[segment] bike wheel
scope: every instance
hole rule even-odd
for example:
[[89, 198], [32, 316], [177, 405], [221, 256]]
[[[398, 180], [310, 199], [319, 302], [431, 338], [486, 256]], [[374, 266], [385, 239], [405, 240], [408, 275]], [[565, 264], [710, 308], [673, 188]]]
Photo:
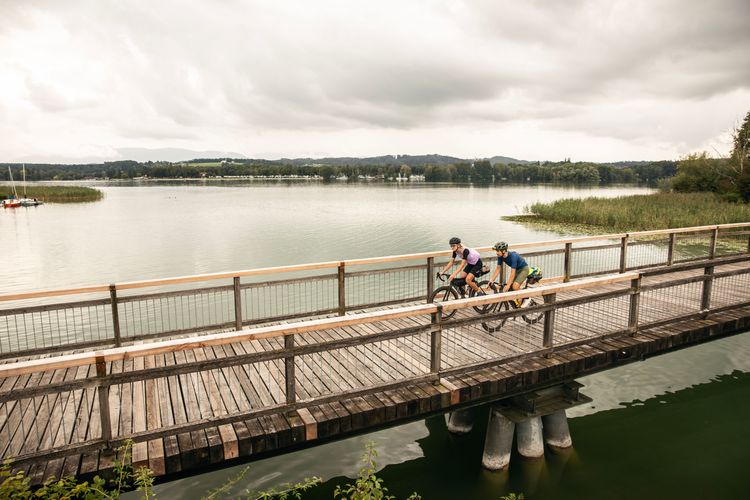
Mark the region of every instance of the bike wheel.
[[[485, 314], [492, 311], [497, 304], [487, 304], [485, 305], [477, 306], [473, 306], [473, 308], [477, 313], [481, 314]], [[477, 282], [477, 284], [482, 290], [486, 289], [489, 283], [486, 279], [483, 281]], [[477, 296], [476, 292], [471, 288], [469, 286], [469, 297], [473, 297]]]
[[[430, 296], [429, 301], [431, 303], [443, 303], [451, 300], [455, 300], [458, 298], [458, 294], [454, 288], [450, 286], [441, 286], [434, 290]], [[441, 320], [448, 320], [455, 314], [456, 310], [451, 310], [451, 311], [441, 313]]]
[[[541, 320], [544, 316], [544, 312], [533, 312], [533, 313], [522, 315], [524, 321], [529, 324], [535, 324]], [[524, 307], [532, 307], [541, 304], [537, 300], [533, 298], [528, 298], [528, 304]]]
[[[483, 329], [490, 333], [498, 331], [505, 324], [508, 319], [507, 317], [502, 317], [504, 318], [489, 319], [481, 323], [483, 328]], [[495, 307], [493, 312], [505, 312], [509, 310], [511, 306], [508, 302], [502, 302], [498, 304], [494, 304]]]

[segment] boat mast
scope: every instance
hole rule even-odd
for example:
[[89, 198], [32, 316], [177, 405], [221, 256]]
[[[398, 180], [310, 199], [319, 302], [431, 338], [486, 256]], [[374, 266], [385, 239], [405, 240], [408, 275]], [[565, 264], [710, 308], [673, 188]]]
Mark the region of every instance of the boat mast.
[[11, 182], [13, 189], [15, 197], [15, 198], [19, 198], [18, 197], [14, 181], [12, 176], [12, 172], [10, 166], [8, 168]]
[[23, 186], [24, 200], [27, 196], [26, 195], [26, 186], [25, 169], [25, 165], [24, 163], [22, 167], [23, 179]]

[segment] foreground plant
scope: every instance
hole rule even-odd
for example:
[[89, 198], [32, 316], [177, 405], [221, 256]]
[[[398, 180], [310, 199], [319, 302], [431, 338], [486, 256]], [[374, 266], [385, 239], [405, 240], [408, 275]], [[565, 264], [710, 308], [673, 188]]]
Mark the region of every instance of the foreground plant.
[[[334, 492], [334, 498], [340, 498], [348, 500], [391, 500], [396, 498], [387, 494], [388, 490], [383, 484], [383, 479], [376, 476], [375, 473], [377, 466], [375, 459], [377, 456], [377, 452], [374, 448], [374, 442], [369, 442], [366, 446], [366, 450], [362, 457], [363, 467], [359, 470], [357, 479], [354, 484], [347, 484], [343, 486], [337, 486]], [[418, 500], [422, 498], [415, 492], [408, 497], [408, 500]]]

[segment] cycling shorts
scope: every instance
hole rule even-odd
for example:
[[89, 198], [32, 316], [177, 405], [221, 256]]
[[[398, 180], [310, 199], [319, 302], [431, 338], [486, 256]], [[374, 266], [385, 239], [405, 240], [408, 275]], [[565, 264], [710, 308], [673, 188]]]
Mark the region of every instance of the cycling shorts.
[[483, 265], [481, 259], [480, 259], [474, 264], [468, 264], [464, 267], [463, 272], [465, 272], [468, 276], [468, 274], [472, 274], [475, 276], [481, 274]]

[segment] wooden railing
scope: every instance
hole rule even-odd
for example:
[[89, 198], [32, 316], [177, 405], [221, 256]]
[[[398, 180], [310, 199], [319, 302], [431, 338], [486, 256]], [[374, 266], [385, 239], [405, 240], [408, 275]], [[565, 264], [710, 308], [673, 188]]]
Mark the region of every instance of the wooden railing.
[[[49, 459], [101, 449], [126, 438], [141, 443], [158, 438], [294, 410], [429, 381], [449, 384], [444, 378], [531, 356], [549, 355], [555, 350], [618, 335], [636, 335], [639, 331], [716, 312], [750, 305], [750, 269], [746, 255], [677, 264], [641, 272], [631, 272], [437, 304], [421, 304], [389, 310], [211, 334], [4, 364], [0, 366], [0, 444], [5, 448], [4, 458], [15, 456], [19, 464], [41, 458]], [[260, 385], [278, 385], [279, 395], [267, 394], [267, 403], [212, 416], [118, 433], [112, 426], [112, 415], [118, 408], [109, 395], [114, 386], [120, 394], [126, 385], [219, 370], [228, 383], [218, 391], [231, 390], [231, 368], [252, 365], [269, 377]], [[92, 402], [89, 420], [72, 423], [90, 430], [82, 436], [68, 429], [66, 442], [21, 439], [11, 432], [9, 422], [23, 421], [24, 415], [47, 404], [46, 415], [53, 415], [68, 393], [81, 402], [90, 391]], [[332, 378], [330, 373], [319, 373], [332, 354], [352, 353], [352, 365], [370, 365], [375, 357], [383, 361], [389, 342], [398, 342], [398, 349], [408, 352], [413, 365], [401, 373], [385, 369], [381, 378], [371, 374], [365, 382], [335, 391], [317, 389], [316, 377]], [[176, 360], [178, 354], [197, 352], [210, 347], [235, 346], [249, 342], [258, 349], [214, 359], [187, 358], [177, 364], [145, 367], [142, 360], [167, 353]], [[542, 297], [540, 305], [480, 315], [473, 312], [474, 307], [530, 297]], [[494, 336], [481, 329], [489, 321], [532, 314], [543, 314], [544, 320], [535, 325], [510, 321]], [[453, 351], [467, 349], [466, 338], [480, 331], [486, 351], [450, 356]], [[517, 348], [499, 353], [490, 349], [511, 343], [515, 339], [522, 340]], [[454, 310], [466, 312], [444, 322], [443, 313]], [[57, 380], [51, 373], [75, 374], [72, 379]], [[79, 367], [96, 367], [81, 378]], [[14, 387], [20, 378], [30, 383]], [[125, 370], [124, 363], [132, 363], [135, 369]], [[659, 277], [651, 284], [642, 279]]]
[[[247, 325], [321, 315], [339, 314], [382, 306], [424, 300], [434, 287], [434, 272], [449, 255], [448, 251], [413, 254], [264, 268], [41, 291], [0, 294], [0, 304], [11, 306], [0, 310], [0, 358], [110, 345], [118, 346], [127, 341], [190, 334], [197, 332], [232, 328], [238, 330]], [[543, 268], [548, 283], [665, 265], [723, 255], [748, 253], [750, 246], [750, 223], [602, 235], [512, 244], [512, 249], [521, 251], [530, 263]], [[184, 285], [231, 280], [231, 284], [187, 289]], [[494, 254], [489, 247], [479, 247], [490, 265], [494, 266]], [[50, 302], [58, 297], [81, 297], [73, 302]], [[132, 291], [150, 289], [150, 293], [131, 295]], [[397, 267], [383, 267], [398, 263]]]

